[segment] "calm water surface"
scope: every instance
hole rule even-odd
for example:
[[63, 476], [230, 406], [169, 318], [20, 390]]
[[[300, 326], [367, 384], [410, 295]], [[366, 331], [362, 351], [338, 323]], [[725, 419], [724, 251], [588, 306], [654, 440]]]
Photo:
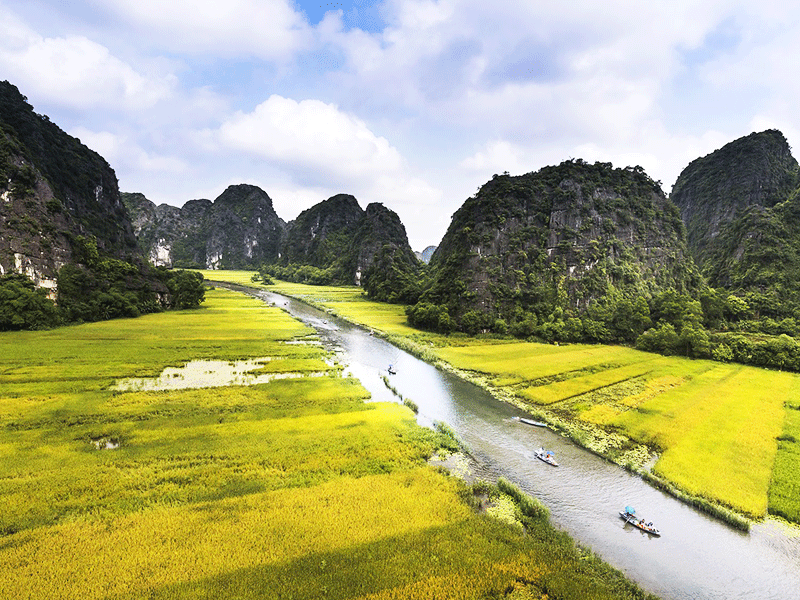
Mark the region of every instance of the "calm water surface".
[[[419, 405], [419, 422], [427, 426], [438, 420], [448, 423], [471, 450], [475, 472], [489, 481], [503, 475], [528, 493], [541, 499], [550, 509], [552, 522], [652, 593], [666, 599], [745, 599], [800, 600], [800, 528], [785, 526], [775, 520], [753, 526], [750, 533], [741, 533], [653, 488], [638, 478], [582, 449], [549, 430], [520, 423], [513, 417], [527, 416], [522, 410], [498, 401], [478, 387], [439, 370], [358, 328], [298, 301], [268, 292], [255, 292], [259, 298], [278, 305], [316, 329], [325, 344], [335, 352], [348, 373], [358, 378], [376, 401], [398, 401], [381, 380], [391, 363], [396, 371], [390, 382], [404, 396]], [[623, 522], [617, 512], [629, 504], [661, 530], [661, 538], [653, 537]], [[552, 467], [536, 459], [532, 453], [541, 446], [554, 451], [560, 467]]]

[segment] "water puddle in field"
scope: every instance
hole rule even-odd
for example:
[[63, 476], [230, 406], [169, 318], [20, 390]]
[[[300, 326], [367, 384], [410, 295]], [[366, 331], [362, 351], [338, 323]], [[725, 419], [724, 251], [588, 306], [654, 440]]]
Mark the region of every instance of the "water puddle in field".
[[145, 378], [127, 378], [118, 381], [111, 389], [115, 391], [155, 391], [232, 386], [248, 386], [266, 383], [281, 379], [294, 379], [308, 377], [319, 377], [327, 375], [328, 371], [302, 372], [262, 372], [264, 365], [277, 359], [273, 357], [263, 357], [255, 359], [234, 361], [204, 360], [191, 361], [180, 367], [166, 367], [159, 377]]
[[109, 437], [102, 437], [100, 438], [92, 439], [91, 443], [96, 450], [114, 450], [120, 448], [120, 442], [117, 438]]
[[[343, 374], [357, 377], [375, 401], [398, 402], [398, 396], [411, 399], [419, 406], [418, 423], [429, 426], [438, 420], [447, 423], [470, 450], [468, 463], [461, 458], [435, 459], [430, 462], [460, 472], [468, 466], [472, 476], [492, 482], [503, 475], [525, 492], [540, 499], [550, 510], [551, 522], [651, 592], [667, 600], [781, 600], [798, 597], [800, 579], [800, 529], [772, 519], [753, 525], [749, 534], [738, 531], [656, 489], [637, 476], [586, 451], [547, 428], [526, 425], [520, 418], [535, 418], [516, 407], [498, 402], [483, 390], [411, 356], [378, 337], [300, 302], [271, 292], [244, 291], [271, 302], [314, 328], [325, 346], [336, 354], [338, 362], [345, 366]], [[624, 523], [618, 513], [628, 503], [643, 511], [662, 530], [659, 539]], [[555, 451], [560, 467], [553, 468], [536, 459], [533, 451], [540, 446]]]

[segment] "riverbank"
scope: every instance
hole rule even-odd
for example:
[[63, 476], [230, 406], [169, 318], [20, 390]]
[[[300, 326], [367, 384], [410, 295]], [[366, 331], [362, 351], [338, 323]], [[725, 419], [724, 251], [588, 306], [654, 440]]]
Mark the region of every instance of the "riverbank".
[[[490, 391], [496, 397], [524, 409], [584, 447], [641, 475], [659, 488], [741, 529], [747, 530], [751, 519], [762, 519], [769, 512], [798, 519], [791, 493], [797, 486], [797, 453], [793, 454], [796, 435], [790, 398], [797, 399], [798, 379], [796, 375], [734, 365], [651, 355], [626, 348], [576, 345], [561, 347], [522, 343], [510, 340], [455, 339], [421, 333], [405, 325], [401, 307], [366, 302], [358, 288], [317, 288], [295, 284], [280, 284], [274, 289], [299, 298], [356, 323], [382, 331], [394, 344], [443, 369], [450, 370]], [[497, 359], [505, 352], [509, 358]]]
[[[368, 394], [357, 380], [343, 376], [312, 330], [281, 311], [242, 294], [210, 289], [203, 308], [36, 332], [15, 332], [0, 334], [0, 452], [0, 491], [6, 509], [0, 513], [0, 598], [102, 599], [271, 598], [290, 594], [295, 598], [542, 598], [653, 598], [517, 502], [514, 523], [473, 511], [471, 499], [477, 491], [425, 464], [429, 457], [446, 442], [435, 432], [417, 425], [410, 409], [396, 403], [364, 402]], [[235, 371], [241, 364], [248, 375], [293, 375], [250, 385]], [[235, 384], [216, 375], [219, 359], [231, 364]], [[188, 371], [208, 376], [208, 387], [194, 388]], [[198, 359], [209, 361], [205, 369], [178, 368]], [[142, 377], [132, 389], [118, 387], [119, 380]]]

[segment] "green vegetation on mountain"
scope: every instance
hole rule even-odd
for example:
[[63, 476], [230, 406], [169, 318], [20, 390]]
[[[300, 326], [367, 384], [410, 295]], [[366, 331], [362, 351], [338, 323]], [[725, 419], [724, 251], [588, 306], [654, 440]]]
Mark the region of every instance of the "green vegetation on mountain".
[[[136, 251], [136, 240], [119, 196], [118, 183], [114, 171], [102, 157], [62, 130], [45, 116], [37, 114], [16, 87], [6, 81], [1, 81], [0, 89], [0, 138], [12, 138], [0, 144], [0, 159], [2, 172], [13, 171], [16, 197], [20, 196], [19, 192], [25, 191], [29, 201], [33, 201], [35, 179], [34, 172], [38, 172], [47, 183], [52, 196], [44, 199], [50, 212], [64, 212], [71, 233], [95, 236], [102, 251], [123, 258]], [[9, 148], [15, 148], [19, 153], [9, 154]], [[8, 180], [3, 179], [0, 188], [4, 189]], [[10, 167], [9, 159], [16, 164]]]
[[424, 268], [409, 246], [405, 229], [397, 214], [378, 203], [372, 203], [363, 211], [353, 196], [340, 194], [322, 202], [304, 211], [288, 225], [281, 247], [281, 258], [273, 263], [265, 263], [259, 271], [262, 282], [274, 277], [286, 281], [319, 285], [362, 285], [369, 297], [383, 301], [406, 303], [416, 301], [420, 294]]
[[154, 265], [183, 268], [254, 268], [266, 261], [272, 262], [277, 260], [285, 223], [276, 215], [269, 195], [255, 185], [231, 185], [213, 201], [204, 199], [188, 201], [180, 208], [164, 204], [157, 206], [140, 193], [122, 193], [122, 199], [130, 214], [140, 247]]
[[0, 330], [44, 328], [79, 321], [93, 321], [198, 305], [203, 299], [202, 277], [194, 273], [169, 272], [151, 267], [140, 253], [127, 212], [121, 201], [115, 173], [105, 160], [42, 116], [36, 114], [17, 88], [7, 82], [0, 82], [0, 253], [0, 308]]
[[782, 133], [775, 130], [768, 130], [735, 140], [709, 155], [692, 162], [678, 177], [671, 197], [680, 208], [686, 222], [693, 250], [710, 285], [732, 292], [743, 300], [755, 320], [793, 318], [800, 307], [800, 254], [800, 228], [799, 167]]
[[431, 284], [422, 294], [420, 303], [408, 311], [411, 322], [443, 331], [457, 329], [472, 333], [487, 331], [556, 340], [633, 341], [651, 324], [649, 301], [669, 289], [684, 294], [702, 287], [702, 281], [686, 251], [683, 229], [678, 212], [661, 190], [640, 168], [616, 169], [606, 163], [589, 164], [577, 159], [522, 176], [496, 175], [459, 209], [430, 263]]
[[[688, 245], [700, 264], [705, 265], [716, 238], [724, 233], [727, 226], [736, 220], [751, 207], [770, 208], [787, 199], [798, 185], [798, 165], [783, 134], [776, 130], [767, 130], [737, 139], [706, 156], [692, 161], [681, 173], [674, 184], [670, 199], [677, 205], [686, 224]], [[711, 277], [710, 283], [715, 286], [723, 283]]]

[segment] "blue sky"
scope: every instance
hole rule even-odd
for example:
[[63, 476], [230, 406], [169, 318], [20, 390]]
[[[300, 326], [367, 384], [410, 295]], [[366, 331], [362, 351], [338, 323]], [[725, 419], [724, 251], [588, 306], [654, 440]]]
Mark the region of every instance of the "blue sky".
[[521, 174], [571, 158], [641, 166], [669, 192], [678, 174], [690, 161], [754, 131], [778, 127], [792, 144], [800, 137], [800, 9], [788, 1], [694, 0], [653, 1], [625, 0], [555, 2], [536, 0], [350, 0], [326, 3], [289, 0], [0, 0], [0, 77], [15, 84], [35, 108], [104, 156], [115, 169], [123, 191], [139, 191], [155, 202], [179, 205], [193, 198], [216, 198], [229, 184], [254, 183], [269, 193], [280, 216], [288, 222], [302, 210], [338, 193], [353, 193], [362, 206], [380, 201], [400, 215], [415, 250], [440, 241], [456, 209], [495, 173]]

